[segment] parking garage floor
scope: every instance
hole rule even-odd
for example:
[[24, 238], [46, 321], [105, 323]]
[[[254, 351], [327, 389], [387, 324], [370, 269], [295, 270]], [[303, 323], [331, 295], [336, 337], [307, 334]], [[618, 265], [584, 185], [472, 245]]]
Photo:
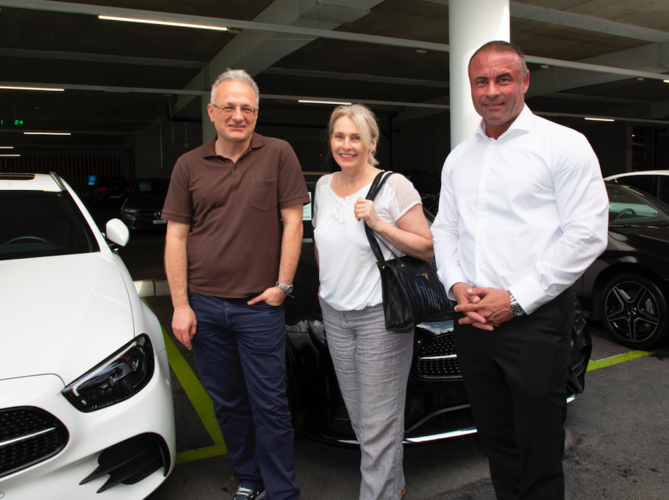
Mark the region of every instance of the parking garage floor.
[[[651, 354], [634, 352], [611, 341], [599, 324], [593, 323], [590, 327], [594, 345], [594, 350], [585, 392], [570, 405], [567, 421], [567, 451], [565, 455], [566, 495], [567, 499], [667, 499], [669, 495], [669, 436], [666, 416], [669, 412], [669, 346]], [[192, 356], [173, 336], [170, 328], [172, 309], [169, 297], [152, 297], [145, 299], [161, 322], [165, 330], [172, 372], [177, 428], [178, 465], [166, 482], [150, 496], [150, 500], [214, 500], [231, 498], [236, 486], [222, 440], [213, 419], [210, 401], [199, 384]], [[487, 470], [487, 462], [475, 436], [451, 441], [406, 448], [404, 461], [408, 499], [445, 500], [486, 500], [495, 498]], [[302, 438], [295, 443], [295, 466], [304, 500], [336, 500], [357, 498], [359, 483], [359, 452], [353, 449], [334, 447]], [[119, 251], [135, 280], [165, 279], [162, 261], [164, 233], [132, 234], [130, 244]], [[100, 225], [119, 211], [110, 208], [95, 211], [94, 216]]]

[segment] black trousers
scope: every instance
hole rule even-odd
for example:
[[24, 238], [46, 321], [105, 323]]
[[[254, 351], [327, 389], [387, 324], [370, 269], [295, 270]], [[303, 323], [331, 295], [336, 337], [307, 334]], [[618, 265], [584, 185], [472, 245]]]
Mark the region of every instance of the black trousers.
[[488, 457], [492, 480], [498, 500], [564, 500], [564, 479], [562, 464], [565, 437], [564, 422], [566, 415], [567, 382], [570, 357], [571, 332], [574, 310], [573, 291], [569, 289], [530, 315], [513, 319], [489, 332], [455, 322], [454, 338], [457, 355], [481, 444]]

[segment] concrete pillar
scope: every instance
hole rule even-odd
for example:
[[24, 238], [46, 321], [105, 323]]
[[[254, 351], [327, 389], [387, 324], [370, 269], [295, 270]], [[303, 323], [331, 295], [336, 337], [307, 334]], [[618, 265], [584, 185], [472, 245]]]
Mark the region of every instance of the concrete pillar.
[[449, 0], [449, 31], [450, 109], [451, 131], [451, 150], [473, 134], [480, 120], [472, 104], [467, 70], [469, 60], [475, 51], [483, 44], [495, 40], [510, 41], [510, 21], [509, 0]]

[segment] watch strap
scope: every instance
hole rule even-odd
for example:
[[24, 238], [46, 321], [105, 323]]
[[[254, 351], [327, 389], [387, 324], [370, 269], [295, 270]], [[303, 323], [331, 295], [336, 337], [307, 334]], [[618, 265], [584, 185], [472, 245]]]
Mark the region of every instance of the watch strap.
[[522, 307], [512, 293], [509, 290], [510, 304], [510, 313], [517, 317], [522, 316], [526, 314]]
[[277, 281], [275, 285], [277, 287], [283, 291], [288, 295], [292, 293], [293, 289], [293, 285], [287, 285], [283, 284], [278, 281]]

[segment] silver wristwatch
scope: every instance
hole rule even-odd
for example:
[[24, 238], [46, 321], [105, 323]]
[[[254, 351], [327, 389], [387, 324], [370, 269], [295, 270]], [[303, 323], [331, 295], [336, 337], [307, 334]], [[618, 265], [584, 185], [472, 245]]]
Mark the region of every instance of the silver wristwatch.
[[277, 287], [283, 291], [288, 295], [292, 293], [293, 289], [293, 285], [287, 285], [283, 284], [278, 281], [277, 281], [275, 285]]
[[526, 313], [511, 292], [509, 290], [510, 304], [510, 313], [517, 317], [525, 315]]

